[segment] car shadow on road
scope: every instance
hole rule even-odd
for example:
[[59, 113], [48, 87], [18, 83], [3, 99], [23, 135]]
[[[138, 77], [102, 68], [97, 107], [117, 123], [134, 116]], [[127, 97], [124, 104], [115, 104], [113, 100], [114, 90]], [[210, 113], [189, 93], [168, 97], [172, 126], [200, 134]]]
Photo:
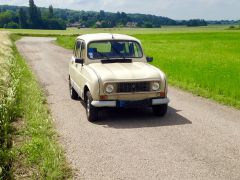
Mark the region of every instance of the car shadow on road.
[[125, 129], [150, 127], [167, 126], [172, 126], [181, 125], [192, 124], [192, 122], [184, 117], [177, 113], [181, 110], [177, 110], [171, 107], [169, 107], [168, 112], [165, 117], [157, 117], [153, 115], [151, 108], [147, 109], [107, 109], [100, 112], [99, 116], [100, 120], [97, 122], [95, 122], [95, 124], [102, 125], [109, 128]]

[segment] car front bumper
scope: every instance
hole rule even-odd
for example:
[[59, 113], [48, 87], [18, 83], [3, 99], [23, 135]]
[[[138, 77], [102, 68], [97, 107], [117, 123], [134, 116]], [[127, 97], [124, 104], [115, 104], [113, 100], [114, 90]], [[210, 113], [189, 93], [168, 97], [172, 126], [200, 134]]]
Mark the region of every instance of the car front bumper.
[[170, 102], [169, 98], [161, 98], [157, 99], [150, 99], [139, 101], [91, 101], [93, 102], [91, 104], [95, 107], [127, 107], [135, 107], [152, 106], [157, 105], [168, 104]]

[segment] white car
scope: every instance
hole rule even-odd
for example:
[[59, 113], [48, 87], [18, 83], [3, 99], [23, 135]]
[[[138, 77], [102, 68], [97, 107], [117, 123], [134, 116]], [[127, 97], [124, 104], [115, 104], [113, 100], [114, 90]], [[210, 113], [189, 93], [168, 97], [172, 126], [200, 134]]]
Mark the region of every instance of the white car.
[[141, 43], [138, 39], [130, 36], [117, 34], [109, 34], [88, 34], [80, 36], [76, 39], [75, 47], [72, 58], [69, 64], [69, 80], [70, 92], [72, 99], [82, 98], [86, 104], [86, 108], [87, 116], [89, 121], [96, 121], [98, 118], [98, 112], [100, 108], [107, 107], [125, 108], [130, 107], [152, 107], [154, 114], [158, 116], [164, 116], [167, 111], [169, 100], [167, 96], [167, 82], [165, 74], [157, 68], [149, 64], [153, 59], [144, 55]]

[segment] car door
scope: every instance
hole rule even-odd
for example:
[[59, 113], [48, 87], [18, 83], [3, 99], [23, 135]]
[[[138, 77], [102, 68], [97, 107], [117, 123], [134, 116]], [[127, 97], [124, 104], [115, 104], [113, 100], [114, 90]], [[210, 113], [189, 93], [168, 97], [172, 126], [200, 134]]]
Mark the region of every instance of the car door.
[[78, 64], [77, 67], [77, 71], [79, 78], [77, 82], [81, 90], [82, 90], [81, 93], [83, 92], [84, 86], [86, 82], [86, 77], [85, 79], [86, 73], [85, 71], [86, 65], [84, 65], [85, 61], [85, 52], [86, 54], [85, 50], [86, 51], [85, 47], [85, 43], [86, 42], [82, 41], [81, 42], [80, 48], [78, 53], [77, 51], [78, 58], [83, 60], [83, 64]]
[[70, 74], [72, 82], [72, 84], [74, 88], [78, 93], [81, 97], [82, 89], [82, 82], [81, 78], [82, 78], [81, 72], [82, 64], [76, 63], [75, 61], [76, 59], [80, 59], [81, 57], [81, 47], [82, 41], [78, 40], [77, 40], [75, 44], [75, 48], [74, 49], [72, 58], [70, 64]]

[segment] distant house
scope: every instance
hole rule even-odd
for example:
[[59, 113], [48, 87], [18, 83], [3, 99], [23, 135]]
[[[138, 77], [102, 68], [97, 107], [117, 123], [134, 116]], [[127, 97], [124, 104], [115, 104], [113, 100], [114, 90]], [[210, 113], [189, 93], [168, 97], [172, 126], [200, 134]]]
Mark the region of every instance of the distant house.
[[85, 25], [80, 24], [82, 23], [76, 22], [75, 23], [69, 24], [68, 23], [67, 27], [78, 28], [85, 28]]
[[80, 28], [86, 28], [86, 26], [85, 25], [81, 25]]
[[102, 24], [102, 22], [98, 21], [96, 23], [97, 26], [101, 26]]
[[98, 21], [95, 23], [96, 27], [102, 28], [106, 28], [113, 27], [111, 25], [111, 21]]
[[127, 22], [126, 27], [132, 28], [136, 28], [138, 24], [137, 22]]

